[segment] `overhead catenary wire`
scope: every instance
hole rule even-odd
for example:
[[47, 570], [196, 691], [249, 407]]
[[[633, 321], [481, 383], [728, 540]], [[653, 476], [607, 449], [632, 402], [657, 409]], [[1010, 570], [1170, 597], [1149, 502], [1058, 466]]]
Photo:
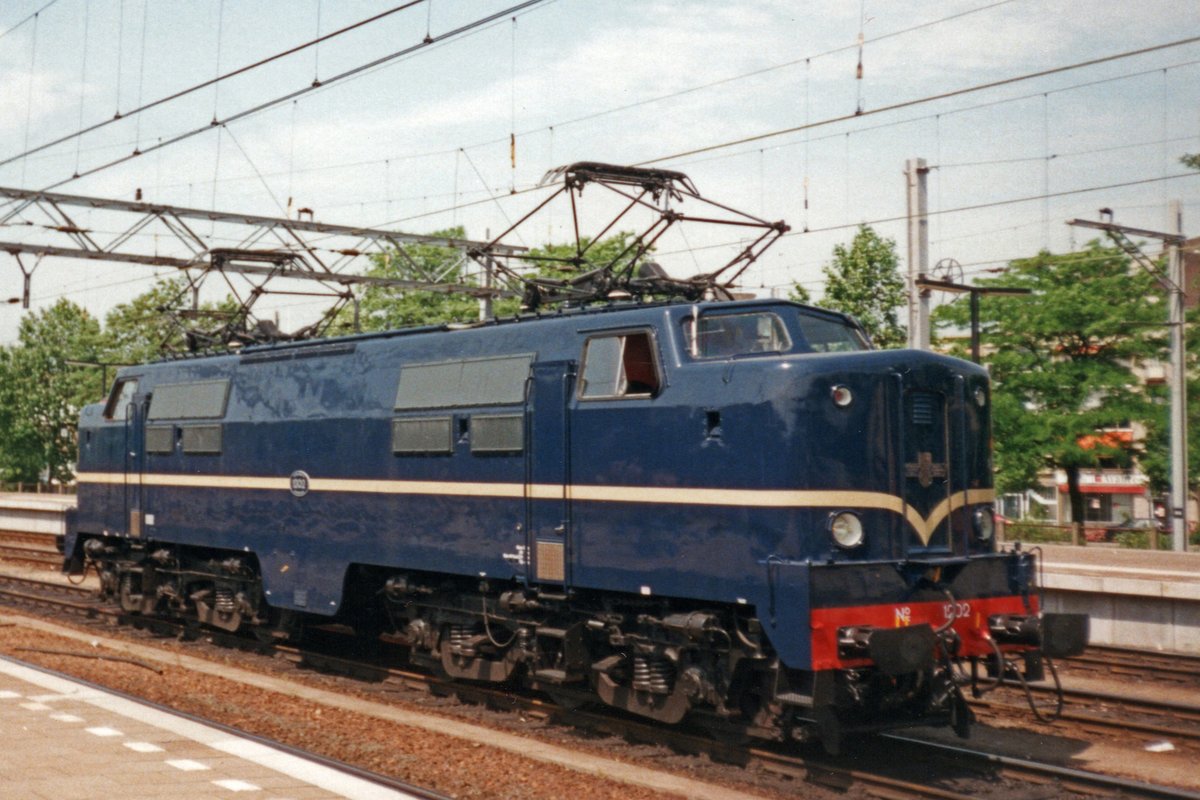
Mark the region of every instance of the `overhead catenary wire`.
[[26, 148], [24, 152], [0, 160], [1, 166], [79, 137], [112, 124], [117, 121], [146, 111], [202, 90], [217, 83], [248, 72], [316, 45], [321, 42], [334, 38], [421, 3], [428, 0], [411, 0], [400, 5], [312, 40], [308, 41], [213, 78], [193, 85], [122, 113], [119, 107], [119, 79], [117, 114], [112, 118], [103, 120], [32, 148]]
[[[515, 132], [515, 138], [519, 139], [545, 131], [552, 133], [556, 127], [565, 127], [639, 107], [660, 102], [718, 86], [754, 77], [803, 63], [809, 68], [811, 60], [848, 51], [858, 46], [855, 42], [796, 59], [704, 83], [673, 92], [559, 121], [547, 125]], [[886, 33], [866, 40], [869, 44], [904, 35], [1012, 3], [1018, 0], [1001, 0], [988, 4]], [[408, 154], [394, 154], [387, 157], [391, 161], [425, 159], [479, 149], [511, 141], [509, 136], [479, 141], [473, 143]], [[316, 170], [337, 168], [343, 166], [361, 166], [382, 164], [381, 159], [336, 165], [329, 165], [312, 168]], [[426, 35], [427, 43], [433, 43], [432, 38]]]
[[[931, 120], [940, 122], [941, 118], [1050, 95], [1058, 94], [1158, 73], [1163, 69], [1172, 70], [1199, 65], [1200, 60], [1188, 60], [1157, 68], [1072, 84], [1044, 91], [995, 100], [940, 112], [858, 127], [854, 132], [860, 134]], [[459, 157], [460, 151], [469, 151], [490, 144], [500, 143], [501, 138], [490, 142], [471, 144], [457, 148], [417, 153], [393, 154], [384, 159], [370, 159], [320, 164], [315, 166], [262, 173], [269, 178], [287, 175], [290, 183], [293, 176], [354, 168], [379, 166], [385, 163], [448, 155]], [[812, 143], [843, 137], [842, 131], [811, 137], [811, 129], [806, 129], [800, 140], [735, 152], [687, 160], [683, 165], [705, 163], [795, 146], [805, 146], [805, 175], [809, 172], [807, 148]], [[1049, 158], [1064, 158], [1153, 145], [1162, 145], [1195, 140], [1195, 135], [1122, 144], [1100, 148], [1052, 153]], [[943, 163], [939, 157], [930, 169], [944, 169], [1042, 161], [1045, 155], [948, 163]], [[223, 181], [244, 181], [257, 179], [253, 174], [224, 177]], [[186, 186], [185, 182], [164, 185], [164, 189]], [[550, 163], [554, 162], [551, 142]], [[435, 196], [424, 193], [415, 197]], [[526, 134], [518, 133], [518, 138]]]
[[146, 152], [170, 146], [220, 126], [241, 120], [315, 91], [439, 43], [452, 39], [522, 10], [548, 1], [544, 0], [525, 0], [499, 12], [476, 20], [434, 37], [431, 42], [423, 41], [345, 71], [326, 80], [319, 86], [308, 86], [232, 114], [222, 119], [216, 119], [208, 125], [192, 129], [163, 140], [153, 147], [141, 152], [114, 159], [44, 187], [42, 191], [54, 189], [79, 178], [89, 176], [126, 162]]
[[1074, 63], [965, 87], [919, 98], [890, 104], [856, 114], [841, 115], [805, 125], [795, 126], [692, 149], [639, 162], [633, 166], [645, 166], [764, 140], [813, 128], [889, 112], [1039, 78], [1200, 42], [1200, 35], [1174, 41], [1131, 50]]
[[[140, 53], [139, 62], [139, 72], [136, 103], [139, 107], [142, 103], [145, 69], [145, 64], [147, 36], [149, 0], [143, 0], [143, 9]], [[135, 122], [135, 151], [140, 147], [141, 116], [137, 115]]]
[[59, 0], [51, 0], [38, 9], [24, 18], [22, 20], [0, 33], [0, 39], [24, 26], [28, 22], [36, 20], [39, 15], [57, 3]]
[[[555, 126], [563, 127], [645, 105], [663, 101], [701, 90], [752, 77], [805, 62], [807, 69], [812, 59], [843, 52], [858, 46], [854, 43], [837, 47], [799, 59], [793, 60], [728, 77], [628, 104], [606, 109], [583, 116], [556, 122], [546, 126], [515, 132], [518, 139], [547, 130], [552, 133]], [[868, 39], [868, 43], [881, 41], [917, 31], [1012, 3], [1017, 0], [1002, 0], [890, 32]], [[503, 142], [507, 136], [424, 152], [391, 155], [387, 158], [392, 161], [424, 159], [457, 153], [461, 150], [479, 149]], [[299, 172], [381, 164], [381, 159], [320, 166]], [[361, 25], [416, 4], [411, 2], [356, 24]], [[128, 112], [123, 116], [128, 116], [153, 107], [153, 103]], [[35, 152], [52, 146], [61, 140], [57, 140], [35, 148]], [[269, 62], [265, 59], [242, 69], [249, 69]], [[190, 92], [207, 86], [206, 82], [184, 91]], [[296, 51], [300, 46], [271, 58], [281, 57]], [[182, 96], [182, 92], [162, 99], [162, 102]], [[336, 32], [322, 37], [325, 41], [334, 36]], [[239, 73], [235, 71], [221, 78], [232, 77]], [[76, 132], [73, 136], [93, 130], [89, 129]], [[107, 125], [115, 120], [103, 121], [100, 126]], [[0, 166], [9, 162], [0, 159]], [[99, 149], [112, 149], [112, 145]], [[806, 123], [809, 114], [806, 109]]]
[[[763, 150], [762, 146], [758, 146], [757, 151], [761, 153]], [[225, 173], [229, 173], [231, 171], [227, 169]], [[221, 180], [223, 181], [227, 179], [222, 178]], [[762, 156], [760, 154], [760, 161]], [[1056, 172], [1057, 174], [1057, 169]], [[808, 133], [807, 131], [806, 133]], [[480, 163], [482, 163], [481, 161]], [[1031, 186], [1030, 188], [1032, 188]], [[840, 134], [839, 135], [840, 137]], [[485, 165], [486, 167], [486, 164]], [[257, 170], [256, 171], [257, 173]]]
[[[35, 13], [33, 19], [33, 31], [31, 39], [30, 56], [30, 69], [27, 84], [27, 103], [24, 136], [25, 147], [27, 148], [30, 135], [32, 116], [33, 87], [36, 71], [37, 34], [38, 28], [38, 14]], [[22, 158], [21, 167], [21, 182], [24, 186], [27, 160]]]
[[[711, 153], [740, 144], [746, 144], [789, 133], [801, 133], [838, 123], [848, 122], [904, 108], [909, 108], [936, 101], [1069, 71], [1199, 42], [1200, 37], [1189, 38], [1087, 60], [1063, 66], [984, 83], [901, 102], [865, 112], [861, 115], [843, 115], [815, 121], [791, 128], [757, 135], [638, 162], [633, 166], [644, 166], [683, 158], [690, 155]], [[382, 226], [407, 222], [477, 205], [484, 201], [473, 202], [402, 217], [376, 224]], [[926, 117], [921, 117], [857, 129], [853, 132], [884, 128], [897, 124], [910, 124]], [[528, 187], [511, 192], [512, 197], [532, 191], [537, 187]], [[1011, 100], [999, 100], [978, 106], [997, 105]], [[818, 139], [841, 137], [843, 133], [839, 132]], [[1045, 92], [1037, 92], [1027, 97], [1040, 97]], [[958, 112], [951, 110], [939, 113], [945, 115]], [[1188, 61], [1185, 66], [1194, 65], [1197, 61]], [[1094, 81], [1079, 86], [1094, 85]], [[1103, 79], [1109, 82], [1118, 78]], [[697, 163], [693, 160], [685, 163]]]
[[[1190, 178], [1195, 179], [1200, 178], [1200, 172], [1190, 172], [1157, 177], [1139, 179], [1110, 184], [1050, 192], [1050, 197], [1064, 197]], [[928, 211], [926, 216], [946, 215], [1039, 201], [1046, 198], [1041, 194], [1024, 196], [984, 202]], [[846, 223], [839, 223], [811, 229], [807, 231], [792, 231], [783, 235], [781, 239], [811, 234], [828, 232], [898, 222], [907, 220], [907, 215], [895, 215]], [[695, 248], [700, 250], [728, 247], [738, 244], [735, 240]], [[674, 252], [665, 252], [660, 255], [670, 255]]]
[[[84, 3], [83, 26], [80, 85], [79, 100], [78, 127], [82, 128], [83, 124], [88, 57], [90, 4]], [[82, 137], [76, 137], [75, 171], [77, 174], [80, 162], [82, 143]]]

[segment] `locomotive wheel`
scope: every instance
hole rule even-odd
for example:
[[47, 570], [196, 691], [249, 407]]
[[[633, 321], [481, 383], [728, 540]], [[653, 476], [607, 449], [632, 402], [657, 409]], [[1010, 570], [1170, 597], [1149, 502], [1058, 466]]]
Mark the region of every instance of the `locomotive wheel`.
[[142, 608], [142, 594], [134, 592], [132, 587], [133, 577], [133, 573], [129, 572], [125, 572], [121, 574], [119, 586], [119, 604], [122, 610], [128, 613], [140, 613]]

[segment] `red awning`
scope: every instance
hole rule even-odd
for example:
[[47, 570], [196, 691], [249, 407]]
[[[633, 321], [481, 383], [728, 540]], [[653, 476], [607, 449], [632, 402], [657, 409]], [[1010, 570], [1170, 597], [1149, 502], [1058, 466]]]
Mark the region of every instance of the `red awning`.
[[[1141, 495], [1145, 493], [1147, 487], [1142, 485], [1123, 485], [1101, 484], [1087, 484], [1079, 486], [1082, 494], [1130, 494]], [[1059, 484], [1059, 491], [1065, 493], [1069, 491], [1067, 484]]]

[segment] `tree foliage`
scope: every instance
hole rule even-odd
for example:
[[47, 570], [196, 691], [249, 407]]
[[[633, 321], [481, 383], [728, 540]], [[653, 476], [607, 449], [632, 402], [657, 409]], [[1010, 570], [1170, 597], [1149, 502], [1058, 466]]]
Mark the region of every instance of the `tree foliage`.
[[76, 450], [74, 432], [81, 407], [97, 398], [99, 377], [92, 370], [72, 365], [71, 361], [95, 362], [103, 352], [100, 323], [80, 307], [61, 299], [54, 307], [24, 317], [20, 323], [18, 346], [4, 349], [0, 358], [0, 469], [6, 481], [34, 482], [45, 476], [54, 481], [70, 481]]
[[789, 292], [788, 299], [798, 303], [807, 304], [812, 304], [813, 302], [811, 294], [808, 289], [798, 282], [794, 282]]
[[[105, 357], [110, 364], [139, 364], [161, 357], [164, 350], [182, 352], [187, 350], [185, 330], [168, 311], [177, 310], [190, 296], [185, 278], [175, 277], [158, 281], [149, 289], [128, 302], [117, 305], [106, 315], [104, 327]], [[237, 311], [238, 304], [229, 296], [219, 303], [205, 302], [200, 305], [200, 312], [227, 319]]]
[[[401, 327], [458, 322], [466, 323], [479, 319], [479, 301], [468, 293], [368, 286], [359, 297], [359, 326], [364, 331], [388, 330]], [[373, 258], [367, 274], [371, 276], [472, 286], [479, 286], [476, 264], [465, 260], [460, 249], [422, 244], [406, 244]], [[617, 269], [626, 264], [619, 257], [626, 250], [631, 234], [618, 233], [592, 244], [588, 239], [583, 240], [584, 258], [578, 260], [575, 244], [553, 244], [531, 249], [525, 261], [532, 275], [553, 280], [568, 279], [596, 267], [616, 263]], [[493, 300], [493, 315], [506, 316], [520, 312], [520, 298], [504, 297]], [[436, 232], [436, 237], [465, 238], [465, 229], [459, 227]], [[352, 329], [351, 310], [347, 309], [338, 319], [338, 329]]]
[[631, 264], [636, 248], [629, 247], [634, 234], [627, 232], [619, 232], [611, 236], [595, 241], [587, 237], [581, 237], [578, 248], [574, 243], [550, 244], [530, 249], [524, 261], [531, 269], [531, 275], [542, 279], [567, 281], [597, 269], [606, 267], [616, 272], [627, 269]]
[[[1200, 308], [1195, 308], [1187, 313], [1186, 338], [1186, 365], [1187, 445], [1188, 476], [1190, 486], [1200, 482], [1200, 400]], [[1169, 491], [1171, 470], [1170, 455], [1170, 436], [1168, 387], [1164, 386], [1158, 392], [1156, 398], [1161, 403], [1158, 414], [1146, 423], [1147, 432], [1145, 452], [1139, 459], [1139, 466], [1149, 479], [1152, 490], [1156, 493]]]
[[[1137, 454], [1126, 444], [1099, 434], [1106, 429], [1154, 419], [1160, 412], [1146, 388], [1132, 375], [1133, 364], [1162, 356], [1165, 307], [1156, 281], [1133, 266], [1119, 249], [1093, 242], [1081, 252], [1058, 255], [1043, 252], [1032, 258], [1012, 261], [1004, 277], [978, 280], [980, 286], [998, 285], [1031, 289], [1032, 296], [981, 296], [981, 340], [993, 382], [993, 430], [996, 448], [997, 485], [1000, 492], [1022, 491], [1035, 485], [1038, 471], [1048, 467], [1067, 471], [1073, 520], [1083, 520], [1083, 497], [1078, 485], [1079, 469], [1104, 466], [1128, 466]], [[934, 319], [940, 325], [966, 326], [970, 315], [966, 298], [939, 308]]]
[[898, 270], [899, 260], [894, 239], [883, 239], [869, 225], [861, 225], [850, 245], [835, 245], [832, 261], [821, 268], [827, 280], [821, 305], [853, 316], [861, 323], [877, 346], [883, 348], [903, 347], [907, 341], [906, 327], [900, 322], [899, 313], [906, 303], [905, 282]]
[[[479, 318], [479, 300], [467, 294], [367, 285], [359, 297], [359, 325], [362, 331], [378, 331], [403, 327], [452, 322], [468, 322]], [[477, 281], [466, 273], [471, 262], [466, 261], [460, 249], [427, 244], [409, 243], [373, 256], [366, 275], [374, 277], [453, 284], [477, 285]], [[464, 238], [466, 234], [461, 226], [433, 233], [437, 237]], [[352, 309], [345, 309], [335, 326], [342, 330], [352, 328]]]

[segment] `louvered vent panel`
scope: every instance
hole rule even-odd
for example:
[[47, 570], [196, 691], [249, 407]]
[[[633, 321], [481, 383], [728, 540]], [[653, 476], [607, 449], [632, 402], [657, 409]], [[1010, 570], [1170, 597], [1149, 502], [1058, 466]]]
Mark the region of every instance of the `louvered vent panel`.
[[934, 424], [935, 420], [936, 399], [932, 394], [924, 393], [914, 393], [911, 398], [911, 420], [913, 424], [929, 426]]

